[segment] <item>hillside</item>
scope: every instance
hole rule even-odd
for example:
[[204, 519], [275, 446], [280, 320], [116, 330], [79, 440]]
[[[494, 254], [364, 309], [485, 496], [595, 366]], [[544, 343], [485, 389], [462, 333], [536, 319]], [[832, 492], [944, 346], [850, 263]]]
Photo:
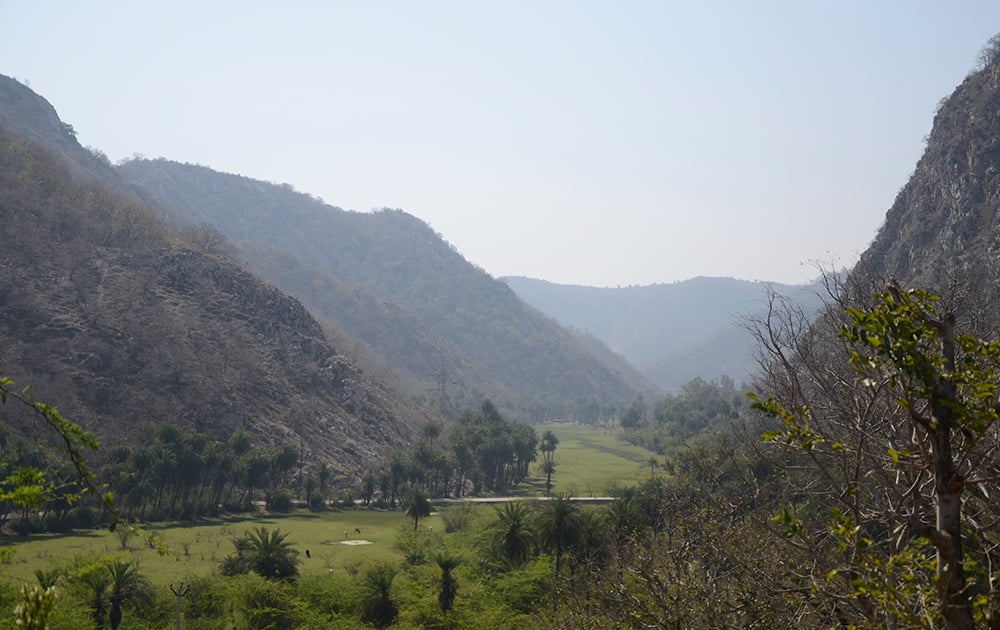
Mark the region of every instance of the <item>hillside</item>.
[[211, 224], [237, 245], [250, 268], [299, 298], [318, 315], [364, 345], [371, 359], [398, 372], [409, 391], [431, 400], [452, 414], [486, 396], [514, 416], [543, 419], [576, 412], [584, 400], [612, 404], [631, 401], [643, 383], [625, 362], [590, 339], [581, 339], [525, 304], [507, 287], [467, 261], [425, 223], [399, 209], [364, 213], [343, 211], [293, 189], [201, 167], [161, 160], [133, 160], [118, 167], [122, 177], [144, 189], [148, 198], [166, 209], [170, 219], [180, 224]]
[[859, 270], [871, 271], [886, 278], [893, 277], [910, 286], [925, 286], [946, 295], [957, 282], [960, 293], [979, 298], [987, 289], [992, 295], [1000, 285], [1000, 114], [1000, 57], [995, 49], [987, 52], [990, 62], [965, 78], [952, 94], [940, 102], [924, 152], [909, 180], [896, 197], [877, 236], [863, 256]]
[[565, 325], [586, 331], [598, 338], [639, 368], [647, 379], [664, 389], [675, 390], [695, 377], [710, 379], [723, 375], [731, 376], [737, 381], [745, 380], [754, 368], [752, 339], [741, 324], [742, 317], [760, 310], [769, 289], [794, 298], [805, 304], [817, 304], [817, 287], [770, 284], [725, 278], [700, 277], [676, 283], [618, 288], [603, 288], [563, 285], [522, 277], [509, 277], [503, 279], [522, 299]]
[[[240, 427], [248, 428], [261, 445], [285, 442], [305, 447], [307, 464], [328, 463], [338, 475], [352, 477], [372, 458], [409, 442], [420, 413], [403, 411], [389, 391], [370, 382], [330, 344], [319, 324], [298, 301], [256, 278], [237, 264], [186, 242], [135, 197], [110, 190], [126, 187], [105, 162], [79, 146], [47, 102], [11, 79], [0, 78], [0, 227], [0, 371], [94, 432], [105, 444], [136, 443], [146, 439], [153, 428], [165, 422], [223, 439]], [[2, 407], [4, 423], [17, 434], [28, 431], [12, 408]]]

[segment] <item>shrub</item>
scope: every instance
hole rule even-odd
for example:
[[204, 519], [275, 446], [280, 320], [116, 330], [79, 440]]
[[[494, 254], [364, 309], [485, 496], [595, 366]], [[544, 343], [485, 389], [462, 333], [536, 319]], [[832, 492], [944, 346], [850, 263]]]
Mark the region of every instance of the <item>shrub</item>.
[[295, 509], [294, 496], [288, 489], [279, 489], [269, 496], [267, 508], [272, 512], [287, 513], [291, 512]]

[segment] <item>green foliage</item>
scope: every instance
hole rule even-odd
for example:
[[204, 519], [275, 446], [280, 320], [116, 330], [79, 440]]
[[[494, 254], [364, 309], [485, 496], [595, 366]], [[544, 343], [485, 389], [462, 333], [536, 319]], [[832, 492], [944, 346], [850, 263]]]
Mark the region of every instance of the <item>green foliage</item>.
[[524, 565], [530, 558], [535, 546], [536, 537], [531, 522], [531, 513], [523, 502], [508, 502], [496, 507], [496, 520], [490, 530], [489, 549], [493, 559], [498, 560], [506, 566], [513, 568], [518, 568]]
[[414, 531], [417, 530], [419, 519], [430, 515], [431, 511], [431, 503], [425, 494], [418, 487], [413, 487], [408, 494], [406, 501], [406, 515], [414, 519]]
[[291, 630], [298, 627], [303, 619], [292, 586], [284, 582], [267, 579], [262, 576], [250, 574], [241, 577], [236, 583], [239, 604], [247, 627], [278, 630]]
[[280, 529], [269, 530], [263, 526], [247, 532], [233, 540], [236, 553], [225, 558], [222, 563], [221, 571], [223, 575], [231, 576], [253, 572], [267, 580], [294, 581], [299, 575], [298, 567], [300, 563], [297, 550], [286, 540], [287, 534], [280, 533]]
[[[831, 593], [853, 599], [858, 608], [875, 618], [902, 625], [940, 625], [952, 628], [972, 626], [974, 615], [988, 616], [988, 598], [972, 597], [979, 589], [991, 591], [992, 579], [965, 558], [967, 547], [991, 564], [992, 552], [962, 526], [963, 514], [973, 510], [989, 520], [995, 517], [975, 499], [960, 497], [964, 487], [982, 489], [994, 478], [995, 428], [997, 424], [997, 388], [1000, 381], [1000, 343], [958, 333], [954, 314], [937, 312], [938, 298], [922, 290], [903, 291], [893, 284], [867, 307], [847, 307], [838, 335], [844, 342], [848, 363], [856, 375], [852, 390], [841, 389], [838, 395], [857, 405], [840, 407], [841, 401], [803, 395], [804, 386], [783, 394], [799, 403], [791, 407], [776, 399], [752, 396], [752, 407], [781, 423], [781, 429], [764, 431], [763, 438], [804, 456], [815, 468], [814, 487], [822, 487], [833, 502], [824, 538], [816, 531], [821, 519], [816, 500], [796, 509], [786, 503], [774, 518], [775, 525], [792, 544], [837, 544], [826, 548], [826, 580]], [[884, 503], [912, 505], [904, 518]], [[794, 375], [790, 360], [784, 358], [785, 370]], [[851, 469], [868, 473], [849, 476]]]
[[384, 628], [392, 625], [399, 613], [399, 607], [392, 594], [392, 587], [396, 574], [395, 568], [387, 564], [379, 564], [372, 567], [366, 572], [363, 582], [365, 593], [360, 610], [361, 619], [379, 628]]
[[542, 608], [550, 593], [550, 586], [554, 568], [553, 558], [547, 556], [541, 556], [528, 562], [517, 571], [502, 572], [489, 577], [487, 584], [498, 599], [505, 605], [517, 611], [528, 614], [536, 612]]
[[460, 478], [471, 478], [475, 493], [481, 489], [494, 492], [503, 492], [525, 479], [529, 472], [530, 463], [536, 460], [538, 439], [533, 427], [505, 420], [490, 401], [485, 401], [478, 412], [465, 412], [449, 436]]
[[547, 501], [541, 503], [536, 515], [536, 529], [538, 540], [542, 548], [555, 553], [555, 562], [554, 569], [556, 576], [559, 573], [563, 554], [576, 543], [581, 534], [582, 524], [579, 505], [573, 502], [569, 496], [564, 494], [556, 494]]
[[434, 557], [434, 561], [441, 571], [438, 599], [438, 603], [441, 611], [447, 613], [453, 607], [458, 591], [458, 583], [452, 572], [461, 562], [461, 558], [448, 552], [438, 552]]
[[151, 588], [147, 579], [139, 573], [138, 564], [116, 560], [111, 562], [107, 566], [107, 570], [110, 575], [110, 580], [108, 597], [109, 605], [108, 615], [112, 630], [117, 630], [121, 624], [123, 614], [122, 609], [125, 604], [138, 605], [147, 605], [151, 599]]
[[621, 419], [621, 425], [625, 432], [625, 438], [630, 442], [662, 455], [673, 449], [676, 444], [726, 427], [736, 416], [743, 403], [741, 394], [736, 388], [733, 380], [726, 376], [710, 381], [697, 378], [683, 385], [679, 394], [670, 394], [655, 402], [650, 411], [641, 397], [632, 404]]
[[[72, 421], [62, 416], [56, 408], [33, 399], [27, 388], [17, 389], [13, 380], [0, 375], [0, 405], [12, 399], [32, 411], [59, 439], [64, 454], [69, 460], [76, 478], [70, 485], [59, 490], [60, 497], [70, 505], [79, 500], [84, 492], [100, 497], [103, 507], [118, 519], [110, 493], [101, 493], [97, 488], [95, 475], [85, 461], [85, 450], [95, 451], [99, 445], [98, 441]], [[45, 473], [32, 466], [21, 466], [4, 480], [0, 489], [0, 501], [9, 501], [22, 509], [22, 520], [26, 520], [29, 513], [40, 508], [43, 503], [54, 496], [57, 491], [54, 485], [45, 481]]]
[[294, 495], [290, 490], [284, 489], [280, 489], [269, 494], [267, 504], [268, 510], [281, 513], [289, 513], [295, 509], [294, 499]]
[[464, 530], [469, 524], [472, 519], [472, 506], [464, 504], [451, 505], [445, 510], [441, 514], [445, 527], [445, 533], [455, 533]]

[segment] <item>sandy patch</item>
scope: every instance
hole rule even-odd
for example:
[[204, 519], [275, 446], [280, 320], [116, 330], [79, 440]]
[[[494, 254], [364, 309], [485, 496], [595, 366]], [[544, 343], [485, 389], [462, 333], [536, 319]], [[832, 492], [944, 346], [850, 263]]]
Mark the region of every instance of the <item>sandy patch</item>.
[[322, 544], [335, 545], [346, 545], [350, 546], [365, 545], [373, 544], [371, 541], [362, 539], [351, 539], [353, 540], [333, 541], [327, 541]]

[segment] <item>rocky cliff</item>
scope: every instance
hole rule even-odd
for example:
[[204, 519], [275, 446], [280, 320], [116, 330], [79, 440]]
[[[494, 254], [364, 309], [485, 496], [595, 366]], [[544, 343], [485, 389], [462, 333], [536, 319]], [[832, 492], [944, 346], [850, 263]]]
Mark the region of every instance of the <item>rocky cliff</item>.
[[[304, 448], [306, 462], [327, 463], [343, 477], [353, 477], [371, 460], [410, 441], [414, 425], [426, 419], [420, 412], [411, 412], [391, 391], [375, 383], [347, 361], [300, 302], [255, 277], [235, 262], [191, 244], [130, 193], [108, 164], [78, 145], [47, 102], [16, 82], [4, 78], [0, 88], [0, 270], [0, 373], [30, 387], [37, 398], [56, 405], [107, 444], [140, 442], [162, 422], [223, 439], [239, 427], [248, 428], [261, 445], [286, 442]], [[16, 431], [21, 421], [10, 407], [0, 407], [6, 424]]]
[[954, 283], [983, 288], [1000, 286], [1000, 62], [990, 58], [985, 66], [967, 76], [951, 95], [941, 101], [924, 152], [908, 182], [901, 190], [887, 214], [885, 222], [861, 262], [859, 269], [869, 269], [886, 277], [894, 277], [909, 286], [925, 286], [943, 294]]

